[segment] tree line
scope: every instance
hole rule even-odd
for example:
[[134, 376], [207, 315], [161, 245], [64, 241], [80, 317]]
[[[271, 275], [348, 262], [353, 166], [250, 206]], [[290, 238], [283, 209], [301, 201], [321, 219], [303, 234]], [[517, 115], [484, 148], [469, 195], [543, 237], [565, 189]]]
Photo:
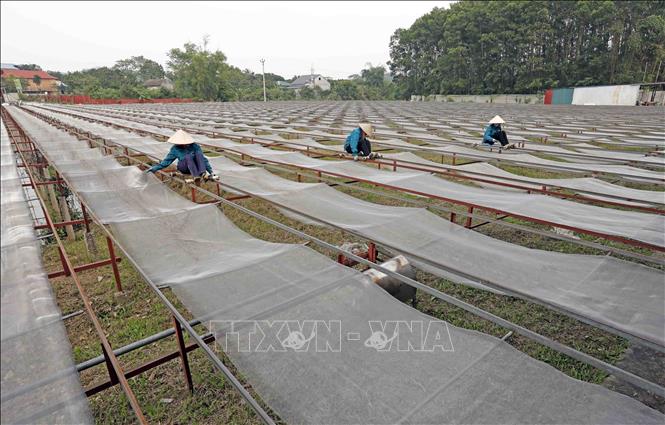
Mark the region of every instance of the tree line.
[[[201, 44], [187, 43], [182, 47], [169, 50], [166, 69], [156, 61], [140, 56], [120, 60], [110, 67], [101, 67], [71, 72], [47, 71], [64, 83], [68, 94], [80, 94], [98, 98], [161, 98], [176, 97], [210, 101], [254, 101], [263, 100], [263, 76], [248, 70], [242, 70], [229, 64], [224, 53], [218, 50], [211, 51], [207, 47], [207, 38]], [[265, 73], [267, 98], [271, 100], [318, 99], [343, 100], [362, 99], [372, 100], [397, 98], [396, 86], [385, 79], [386, 67], [374, 66], [368, 63], [367, 68], [345, 80], [331, 80], [331, 89], [323, 92], [317, 87], [305, 87], [297, 91], [285, 88], [288, 84], [284, 77], [271, 73]], [[146, 80], [170, 79], [173, 88], [148, 89], [145, 85]], [[35, 64], [18, 65], [19, 69], [40, 70]], [[14, 85], [5, 81], [6, 88], [13, 89]]]
[[[265, 74], [267, 97], [271, 100], [313, 99], [328, 100], [353, 100], [408, 99], [411, 95], [531, 93], [541, 92], [546, 88], [662, 81], [665, 71], [665, 0], [647, 1], [467, 1], [463, 0], [446, 9], [436, 8], [416, 20], [409, 28], [396, 30], [390, 40], [388, 65], [392, 78], [386, 78], [386, 67], [367, 64], [364, 69], [346, 79], [332, 80], [329, 91], [306, 87], [297, 91], [285, 88], [286, 78], [272, 73]], [[62, 81], [70, 93], [88, 95], [98, 98], [122, 98], [182, 97], [213, 101], [246, 101], [263, 99], [262, 75], [230, 65], [222, 51], [208, 49], [208, 40], [205, 36], [201, 44], [187, 43], [182, 47], [169, 50], [167, 67], [142, 56], [119, 60], [115, 65], [72, 72], [47, 71]], [[144, 84], [148, 79], [171, 79], [174, 88], [147, 89]], [[22, 69], [40, 69], [35, 64], [20, 65]]]
[[665, 1], [460, 1], [448, 9], [436, 8], [418, 19], [408, 29], [397, 29], [391, 38], [389, 67], [402, 94], [407, 97], [413, 94], [473, 94], [534, 93], [552, 87], [582, 86], [642, 82], [653, 82], [665, 73]]

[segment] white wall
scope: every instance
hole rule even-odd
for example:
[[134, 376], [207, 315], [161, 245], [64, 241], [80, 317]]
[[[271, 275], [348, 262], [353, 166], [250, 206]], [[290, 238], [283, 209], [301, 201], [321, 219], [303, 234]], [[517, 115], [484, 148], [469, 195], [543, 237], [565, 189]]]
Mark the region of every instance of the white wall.
[[572, 104], [577, 105], [619, 105], [634, 106], [639, 97], [639, 85], [617, 85], [613, 86], [583, 87], [574, 88]]
[[319, 76], [318, 78], [317, 76], [314, 82], [314, 85], [319, 87], [322, 91], [326, 91], [330, 90], [331, 85], [330, 84], [325, 78]]
[[468, 103], [486, 103], [509, 104], [532, 104], [543, 103], [543, 94], [499, 94], [495, 95], [431, 95], [427, 96], [411, 95], [411, 101], [430, 101], [445, 102]]

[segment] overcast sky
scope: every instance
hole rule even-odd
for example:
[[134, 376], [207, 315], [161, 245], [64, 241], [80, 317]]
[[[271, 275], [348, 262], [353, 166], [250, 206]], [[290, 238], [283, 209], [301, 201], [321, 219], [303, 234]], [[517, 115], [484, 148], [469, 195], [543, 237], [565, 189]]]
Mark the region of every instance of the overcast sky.
[[141, 55], [166, 65], [168, 49], [190, 42], [200, 43], [205, 34], [210, 35], [208, 49], [219, 49], [227, 55], [229, 63], [240, 68], [261, 72], [260, 57], [266, 58], [266, 70], [289, 78], [295, 75], [308, 74], [312, 65], [316, 73], [335, 78], [344, 78], [361, 70], [367, 62], [384, 65], [389, 59], [389, 40], [395, 29], [409, 27], [415, 20], [435, 7], [448, 7], [449, 1], [371, 2], [84, 2], [27, 2], [1, 1], [1, 59], [3, 63], [36, 63], [46, 70], [69, 71], [102, 66], [110, 66], [120, 59]]

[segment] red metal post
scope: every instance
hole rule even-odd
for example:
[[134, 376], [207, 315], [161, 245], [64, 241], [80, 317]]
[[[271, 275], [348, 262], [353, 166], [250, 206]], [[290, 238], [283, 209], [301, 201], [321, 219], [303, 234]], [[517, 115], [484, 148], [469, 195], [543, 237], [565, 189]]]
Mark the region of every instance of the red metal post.
[[113, 385], [119, 383], [118, 375], [117, 374], [109, 357], [106, 349], [104, 346], [104, 344], [100, 344], [102, 348], [103, 354], [105, 361], [110, 380]]
[[[465, 227], [470, 228], [472, 223], [472, 218], [473, 217], [469, 216], [466, 218]], [[472, 214], [474, 209], [474, 207], [472, 206], [468, 206], [467, 210], [469, 214]]]
[[180, 356], [182, 363], [183, 370], [189, 391], [193, 393], [194, 390], [192, 377], [189, 364], [188, 362], [187, 351], [185, 344], [181, 327], [178, 321], [174, 315], [173, 317], [173, 322]]
[[[108, 265], [110, 265], [112, 260], [111, 259], [103, 260], [74, 267], [74, 271], [78, 273], [78, 272], [92, 269]], [[52, 272], [47, 275], [49, 279], [66, 275], [66, 273], [63, 269], [63, 271]], [[120, 262], [122, 258], [117, 258], [115, 262]]]
[[368, 255], [367, 259], [372, 262], [376, 262], [377, 258], [377, 250], [376, 245], [372, 242], [373, 243], [369, 243], [368, 250]]
[[86, 233], [90, 233], [89, 220], [88, 222], [87, 212], [86, 208], [84, 204], [81, 204], [82, 210], [83, 218], [85, 225]]
[[64, 274], [65, 276], [69, 276], [71, 273], [71, 272], [67, 263], [65, 259], [65, 256], [63, 250], [59, 246], [58, 250], [61, 262], [63, 266]]
[[122, 288], [120, 276], [114, 249], [113, 242], [110, 237], [106, 236], [111, 264], [113, 270], [116, 287], [117, 291], [122, 292]]

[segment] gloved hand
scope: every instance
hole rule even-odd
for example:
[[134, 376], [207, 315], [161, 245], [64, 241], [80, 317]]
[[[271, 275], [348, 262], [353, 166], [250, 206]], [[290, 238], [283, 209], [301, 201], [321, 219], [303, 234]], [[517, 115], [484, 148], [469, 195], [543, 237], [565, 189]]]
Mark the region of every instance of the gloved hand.
[[354, 155], [353, 157], [353, 161], [358, 161], [359, 158], [358, 155]]
[[151, 168], [149, 168], [143, 171], [146, 174], [154, 173], [153, 172]]

